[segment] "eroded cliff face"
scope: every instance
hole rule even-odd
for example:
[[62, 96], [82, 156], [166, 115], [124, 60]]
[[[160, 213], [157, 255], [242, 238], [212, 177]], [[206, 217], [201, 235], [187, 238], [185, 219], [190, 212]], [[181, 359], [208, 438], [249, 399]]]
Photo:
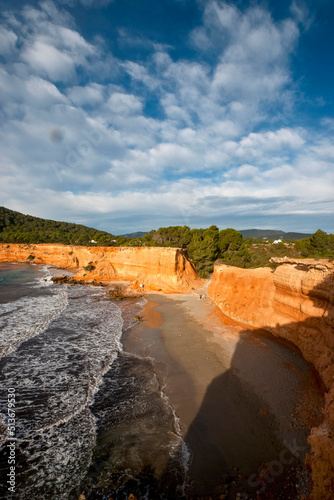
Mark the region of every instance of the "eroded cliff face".
[[[57, 244], [40, 244], [36, 245], [14, 244], [0, 244], [0, 262], [33, 262], [37, 264], [48, 264], [56, 267], [70, 269], [79, 269], [74, 278], [88, 282], [95, 280], [100, 282], [121, 281], [132, 281], [132, 288], [137, 288], [140, 284], [144, 285], [144, 290], [153, 291], [162, 291], [166, 293], [174, 293], [187, 292], [199, 287], [202, 283], [183, 250], [175, 248], [137, 247], [90, 247], [72, 246]], [[95, 268], [90, 271], [83, 269], [90, 264]]]
[[224, 265], [215, 266], [213, 278], [208, 290], [209, 295], [224, 314], [236, 320], [254, 327], [263, 328], [294, 343], [301, 351], [304, 357], [313, 364], [319, 373], [328, 392], [325, 397], [324, 420], [321, 426], [312, 429], [309, 439], [311, 450], [307, 458], [307, 464], [311, 467], [313, 484], [311, 497], [315, 500], [324, 499], [334, 499], [334, 265], [326, 261], [276, 259], [280, 265], [274, 271], [268, 268], [256, 269], [242, 269]]

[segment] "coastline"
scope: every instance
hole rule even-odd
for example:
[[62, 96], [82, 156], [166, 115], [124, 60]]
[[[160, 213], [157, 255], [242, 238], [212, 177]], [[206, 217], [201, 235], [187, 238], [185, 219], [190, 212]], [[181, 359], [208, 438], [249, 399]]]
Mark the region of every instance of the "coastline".
[[[206, 327], [208, 324], [208, 316], [213, 316], [217, 318], [217, 312], [218, 312], [220, 328], [212, 330], [213, 337], [216, 337], [215, 341], [221, 337], [222, 320], [225, 326], [231, 326], [236, 328], [234, 333], [239, 337], [239, 341], [234, 341], [234, 345], [237, 346], [238, 354], [242, 353], [240, 359], [243, 359], [242, 351], [248, 352], [244, 349], [245, 339], [251, 334], [254, 341], [254, 337], [268, 338], [272, 337], [267, 328], [263, 332], [261, 325], [253, 321], [254, 317], [248, 324], [249, 319], [238, 313], [246, 311], [245, 304], [250, 303], [249, 286], [252, 290], [254, 287], [252, 283], [248, 281], [248, 271], [233, 268], [229, 266], [220, 266], [219, 270], [223, 267], [229, 272], [235, 273], [239, 276], [243, 277], [244, 281], [238, 282], [238, 286], [234, 291], [231, 287], [232, 297], [233, 296], [231, 303], [229, 303], [228, 296], [224, 287], [215, 291], [218, 292], [217, 298], [210, 288], [209, 291], [210, 295], [216, 304], [211, 308], [206, 318]], [[320, 491], [326, 491], [324, 498], [331, 498], [329, 491], [331, 491], [331, 480], [332, 476], [331, 472], [332, 456], [330, 450], [332, 444], [329, 424], [331, 416], [331, 393], [329, 392], [326, 396], [324, 408], [325, 421], [320, 420], [316, 423], [310, 423], [306, 425], [308, 432], [313, 429], [309, 436], [308, 441], [311, 446], [311, 452], [306, 458], [307, 465], [312, 471], [313, 490], [311, 496], [312, 498], [316, 498]], [[290, 263], [285, 266], [278, 268], [278, 271], [275, 271], [275, 283], [281, 280], [283, 284], [284, 294], [279, 296], [279, 304], [286, 302], [285, 295], [290, 286], [295, 290], [295, 282], [298, 289], [296, 296], [296, 305], [295, 310], [299, 310], [300, 300], [300, 291], [298, 287], [300, 283], [300, 278], [303, 273], [306, 274], [302, 261], [298, 261], [293, 267]], [[313, 361], [323, 382], [325, 381], [326, 389], [331, 388], [330, 383], [330, 378], [332, 367], [330, 363], [324, 364], [324, 356], [320, 353], [323, 353], [322, 343], [315, 344], [314, 341], [317, 337], [309, 335], [308, 353], [304, 353], [304, 346], [300, 342], [300, 337], [297, 338], [291, 337], [293, 343], [301, 347], [305, 358]], [[321, 293], [321, 297], [326, 299], [326, 304], [329, 300], [329, 319], [332, 319], [331, 298], [330, 289], [328, 287], [331, 276], [325, 281], [323, 278], [324, 286], [314, 287], [314, 282], [318, 282], [320, 274], [324, 272], [323, 266], [316, 263], [311, 265], [308, 263], [306, 267], [310, 270], [306, 275], [313, 279], [303, 281], [303, 292], [311, 297], [313, 289], [317, 292]], [[331, 327], [326, 322], [327, 315], [320, 316], [324, 307], [320, 300], [318, 307], [319, 311], [314, 308], [310, 308], [308, 303], [303, 303], [301, 310], [306, 318], [306, 323], [317, 331], [320, 327], [320, 333], [327, 338], [328, 342], [331, 341]], [[191, 316], [191, 307], [184, 307], [189, 295], [179, 293], [175, 295], [167, 292], [167, 295], [162, 295], [167, 291], [155, 292], [147, 287], [145, 296], [150, 298], [155, 297], [148, 292], [155, 293], [163, 293], [157, 296], [157, 303], [163, 296], [168, 300], [178, 301], [179, 306], [183, 304], [184, 313]], [[261, 294], [256, 297], [252, 307], [256, 309], [258, 305], [259, 307], [257, 312], [256, 321], [259, 317], [267, 326], [267, 321], [264, 321], [261, 306], [262, 295]], [[273, 333], [275, 334], [274, 341], [275, 344], [282, 343], [284, 346], [285, 329], [281, 328], [277, 331], [277, 327]], [[197, 301], [201, 290], [196, 287], [191, 296], [193, 302], [204, 303], [204, 301]], [[200, 313], [200, 309], [197, 304], [192, 313], [193, 318], [202, 315], [202, 318], [196, 318], [203, 322], [203, 313]], [[271, 301], [273, 298], [269, 292], [266, 295], [267, 284], [265, 283], [259, 288], [264, 292], [265, 304], [268, 297]], [[174, 353], [172, 357], [169, 352], [165, 348], [172, 366], [176, 363], [176, 360], [179, 353]], [[167, 318], [170, 324], [171, 317], [175, 316], [175, 308], [165, 315], [165, 323]], [[281, 372], [273, 370], [273, 367], [269, 367], [273, 377], [281, 378]], [[256, 363], [249, 367], [249, 374], [256, 373]], [[190, 381], [188, 385], [190, 388], [199, 373], [195, 373], [196, 377], [189, 377]], [[328, 349], [324, 352], [330, 361], [332, 351]], [[247, 325], [242, 327], [238, 322], [241, 320], [247, 320]], [[225, 298], [225, 304], [227, 308], [222, 307], [220, 296]], [[179, 374], [184, 371], [183, 360], [181, 360]], [[112, 282], [108, 282], [108, 286], [113, 287], [119, 280], [119, 279]], [[166, 325], [162, 324], [158, 329], [160, 333], [165, 329]], [[189, 358], [189, 349], [184, 351], [185, 358]], [[285, 393], [285, 398], [290, 395], [289, 385]], [[217, 358], [219, 351], [221, 356], [221, 350], [217, 349], [214, 353]], [[91, 285], [90, 280], [83, 280], [83, 283]], [[296, 350], [290, 341], [289, 349]], [[238, 307], [237, 314], [234, 314], [234, 306]], [[275, 394], [277, 388], [268, 389]], [[255, 283], [255, 290], [257, 290], [257, 285], [261, 285], [260, 281], [259, 283]], [[152, 312], [157, 307], [162, 307], [162, 303], [160, 306], [152, 307]], [[239, 291], [241, 292], [242, 300], [239, 300]], [[232, 315], [236, 320], [229, 318], [230, 312]], [[267, 408], [261, 409], [259, 411], [267, 412]], [[233, 352], [233, 342], [229, 344]], [[239, 370], [237, 366], [233, 366], [233, 370]], [[234, 358], [234, 364], [238, 365], [237, 360]], [[147, 345], [147, 353], [151, 347]], [[327, 274], [330, 274], [327, 268], [325, 270]], [[307, 414], [307, 410], [300, 413]], [[68, 269], [68, 266], [59, 266]], [[256, 380], [254, 380], [252, 385], [256, 384]], [[152, 341], [156, 344], [156, 338]], [[312, 410], [312, 404], [308, 406]], [[224, 315], [225, 308], [227, 316]], [[166, 365], [166, 363], [162, 363], [161, 366]], [[241, 333], [236, 333], [237, 329]], [[296, 352], [300, 352], [297, 347]], [[312, 353], [311, 357], [307, 354]], [[324, 460], [320, 457], [325, 456]], [[298, 328], [296, 331], [298, 337]], [[320, 337], [321, 342], [324, 340]], [[307, 407], [308, 403], [303, 406]], [[271, 275], [270, 281], [273, 279]], [[257, 298], [261, 298], [260, 302]], [[302, 327], [305, 325], [300, 323]], [[212, 334], [210, 338], [212, 342]], [[252, 376], [249, 380], [252, 381]], [[297, 327], [300, 325], [296, 323]], [[248, 383], [247, 375], [246, 379]], [[129, 286], [131, 286], [128, 281]], [[217, 282], [217, 274], [216, 279]]]
[[[259, 335], [239, 324], [223, 324], [222, 319], [211, 300], [206, 298], [199, 299], [199, 294], [175, 295], [146, 295], [147, 302], [141, 315], [142, 320], [123, 335], [124, 349], [138, 355], [152, 357], [155, 363], [160, 384], [179, 420], [182, 434], [192, 456], [189, 472], [188, 498], [195, 494], [210, 495], [243, 493], [254, 494], [263, 488], [263, 481], [256, 479], [265, 465], [278, 461], [283, 469], [278, 476], [272, 475], [265, 487], [271, 492], [276, 491], [278, 496], [281, 487], [297, 498], [298, 486], [305, 494], [308, 490], [308, 480], [304, 462], [308, 450], [307, 439], [311, 427], [320, 423], [323, 400], [315, 371], [289, 343], [278, 341], [269, 334]], [[282, 456], [289, 457], [288, 463], [282, 464]], [[289, 463], [293, 463], [293, 472]]]

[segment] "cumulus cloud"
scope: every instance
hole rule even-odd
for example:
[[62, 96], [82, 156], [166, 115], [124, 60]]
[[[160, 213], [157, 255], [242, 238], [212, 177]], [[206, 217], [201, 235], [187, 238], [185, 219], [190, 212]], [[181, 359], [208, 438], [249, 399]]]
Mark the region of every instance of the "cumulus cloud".
[[[79, 33], [69, 11], [45, 0], [39, 8], [27, 7], [7, 17], [0, 29], [0, 44], [6, 60], [0, 69], [1, 109], [0, 139], [3, 146], [2, 167], [3, 205], [36, 215], [84, 222], [99, 217], [99, 228], [106, 220], [120, 226], [116, 218], [122, 217], [130, 229], [142, 220], [148, 230], [153, 224], [188, 223], [193, 225], [213, 221], [223, 226], [225, 218], [282, 214], [329, 214], [333, 208], [331, 189], [334, 179], [333, 123], [324, 121], [320, 132], [292, 124], [282, 125], [277, 110], [290, 105], [294, 88], [290, 68], [290, 58], [300, 36], [299, 27], [306, 19], [300, 4], [292, 3], [292, 18], [276, 22], [264, 7], [255, 6], [242, 10], [225, 2], [204, 2], [202, 24], [193, 30], [188, 39], [199, 55], [196, 59], [178, 57], [167, 45], [148, 43], [145, 60], [114, 57], [103, 40], [88, 41]], [[108, 3], [81, 0], [84, 7], [97, 7]], [[78, 4], [80, 0], [63, 1], [62, 7]]]
[[252, 100], [253, 104], [269, 99], [273, 101], [283, 97], [282, 93], [290, 80], [287, 64], [287, 58], [294, 48], [299, 32], [294, 21], [288, 20], [276, 25], [268, 13], [261, 8], [254, 8], [242, 13], [232, 6], [225, 4], [220, 8], [214, 1], [210, 7], [217, 15], [215, 23], [219, 20], [224, 35], [226, 47], [214, 72], [213, 87], [216, 93], [224, 99], [227, 94], [229, 99], [236, 97], [239, 102]]
[[47, 76], [51, 79], [56, 81], [65, 79], [66, 80], [73, 76], [75, 61], [67, 54], [62, 52], [53, 46], [37, 40], [23, 52], [22, 57], [23, 61], [27, 62], [37, 73], [41, 73], [43, 76]]
[[96, 83], [92, 83], [85, 86], [75, 86], [67, 88], [67, 95], [74, 105], [80, 106], [84, 106], [88, 105], [93, 106], [102, 103], [104, 99], [104, 86]]
[[133, 80], [141, 82], [145, 84], [148, 88], [155, 89], [159, 84], [159, 80], [158, 80], [150, 75], [148, 69], [144, 66], [135, 62], [131, 61], [125, 61], [122, 65], [127, 72], [133, 79]]
[[132, 95], [124, 93], [117, 92], [113, 92], [111, 96], [110, 96], [108, 100], [107, 105], [111, 113], [117, 114], [123, 116], [121, 117], [138, 114], [142, 111], [143, 106], [139, 99]]
[[20, 49], [16, 51], [16, 56], [19, 61], [23, 61], [31, 71], [40, 76], [46, 77], [55, 82], [60, 81], [68, 81], [74, 77], [76, 69], [88, 63], [89, 59], [97, 55], [97, 48], [88, 42], [71, 26], [73, 22], [66, 12], [61, 11], [50, 1], [43, 1], [40, 9], [29, 6], [25, 6], [22, 11], [15, 19], [11, 18], [10, 23], [16, 26], [16, 35], [20, 45]]

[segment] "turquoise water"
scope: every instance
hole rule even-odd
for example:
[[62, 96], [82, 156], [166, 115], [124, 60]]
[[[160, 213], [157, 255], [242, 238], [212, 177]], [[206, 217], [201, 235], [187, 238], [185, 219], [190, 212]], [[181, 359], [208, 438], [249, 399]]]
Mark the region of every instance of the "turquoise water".
[[36, 288], [32, 288], [30, 285], [33, 281], [42, 279], [46, 272], [40, 267], [27, 264], [6, 264], [0, 263], [0, 304], [4, 304], [15, 300], [21, 297], [33, 295], [38, 295], [38, 291]]

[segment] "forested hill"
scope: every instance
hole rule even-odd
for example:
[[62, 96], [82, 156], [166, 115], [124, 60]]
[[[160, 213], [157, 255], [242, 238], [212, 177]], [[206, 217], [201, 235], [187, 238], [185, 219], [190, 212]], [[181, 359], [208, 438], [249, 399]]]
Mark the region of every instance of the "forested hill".
[[113, 244], [113, 240], [115, 241], [116, 237], [109, 233], [77, 224], [44, 219], [27, 215], [8, 209], [4, 207], [0, 207], [0, 242], [11, 243], [58, 243], [78, 245], [90, 245], [92, 240], [102, 246], [108, 246]]
[[311, 237], [313, 235], [309, 233], [286, 232], [279, 230], [271, 230], [265, 229], [267, 230], [257, 229], [248, 229], [246, 230], [240, 230], [244, 238], [250, 238], [263, 239], [274, 240], [278, 239], [285, 240], [298, 240]]
[[310, 237], [297, 241], [290, 240], [282, 242], [251, 238], [244, 238], [242, 233], [230, 228], [220, 230], [217, 226], [213, 225], [205, 229], [191, 229], [187, 226], [172, 226], [152, 230], [145, 234], [141, 233], [133, 233], [131, 238], [118, 236], [81, 225], [44, 219], [22, 214], [0, 206], [0, 242], [7, 243], [59, 243], [76, 245], [123, 246], [146, 246], [179, 247], [186, 249], [189, 257], [201, 276], [205, 277], [212, 272], [215, 261], [239, 267], [248, 268], [261, 267], [271, 265], [270, 257], [289, 257], [334, 258], [334, 235], [326, 233], [320, 229]]

